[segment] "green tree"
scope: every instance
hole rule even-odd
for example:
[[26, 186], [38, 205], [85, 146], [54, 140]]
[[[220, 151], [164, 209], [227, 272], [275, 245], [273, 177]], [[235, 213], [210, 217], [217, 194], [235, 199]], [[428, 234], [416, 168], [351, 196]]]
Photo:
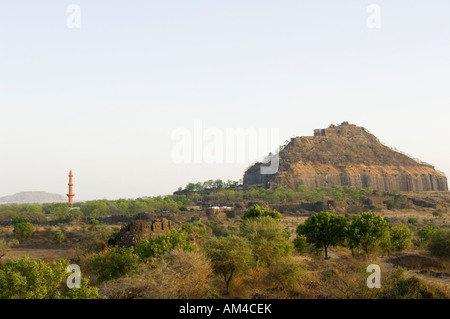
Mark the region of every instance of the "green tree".
[[188, 240], [188, 233], [185, 231], [180, 232], [176, 230], [171, 230], [170, 232], [162, 236], [160, 236], [154, 239], [152, 238], [145, 239], [138, 242], [136, 248], [136, 253], [141, 259], [152, 258], [160, 256], [165, 254], [176, 248], [179, 248], [190, 251], [195, 251], [197, 247]]
[[139, 261], [139, 256], [134, 253], [134, 247], [127, 248], [123, 247], [115, 247], [111, 249], [105, 254], [94, 256], [91, 261], [91, 265], [94, 272], [98, 277], [100, 281], [105, 281], [118, 278], [127, 274], [136, 269]]
[[362, 212], [358, 215], [353, 217], [351, 224], [348, 231], [349, 244], [350, 248], [361, 248], [368, 254], [371, 249], [380, 246], [382, 242], [386, 242], [386, 236], [389, 236], [390, 224], [384, 220], [384, 219], [372, 212], [368, 212], [366, 213]]
[[82, 278], [80, 288], [67, 289], [66, 281], [70, 274], [66, 272], [67, 267], [70, 263], [69, 260], [59, 260], [53, 263], [47, 263], [41, 260], [30, 260], [27, 256], [17, 260], [8, 260], [0, 269], [0, 299], [73, 299], [77, 298], [90, 299], [98, 298], [98, 289], [94, 287], [88, 287], [88, 279]]
[[431, 224], [421, 228], [418, 232], [418, 237], [420, 237], [416, 240], [413, 240], [414, 245], [420, 247], [429, 243], [433, 234], [439, 229], [436, 225]]
[[64, 241], [65, 237], [63, 233], [60, 231], [59, 231], [53, 236], [53, 240], [57, 243], [60, 244]]
[[392, 246], [393, 251], [400, 251], [405, 250], [409, 248], [412, 242], [411, 241], [413, 234], [410, 230], [406, 225], [401, 224], [392, 229], [392, 230], [390, 234], [390, 239]]
[[281, 257], [289, 255], [293, 249], [293, 245], [288, 241], [290, 236], [289, 231], [282, 227], [279, 221], [269, 216], [263, 216], [265, 217], [249, 218], [245, 219], [241, 222], [240, 229], [240, 235], [248, 239], [252, 247], [253, 255], [257, 265], [262, 264], [270, 264], [280, 259]]
[[33, 235], [34, 231], [34, 227], [33, 226], [30, 222], [28, 218], [24, 217], [19, 217], [15, 219], [14, 218], [13, 223], [14, 227], [13, 232], [18, 234], [21, 238], [25, 238], [23, 239], [29, 238]]
[[208, 257], [211, 259], [214, 272], [222, 276], [224, 280], [227, 295], [229, 291], [229, 285], [235, 273], [246, 271], [252, 264], [253, 260], [251, 243], [245, 238], [232, 235], [231, 236], [216, 238], [205, 243], [203, 247]]
[[194, 222], [196, 223], [188, 223], [183, 225], [182, 227], [182, 231], [186, 232], [188, 234], [187, 238], [195, 244], [200, 243], [207, 235], [207, 231], [205, 225], [199, 222]]
[[431, 235], [431, 240], [428, 246], [428, 249], [432, 255], [439, 257], [450, 257], [450, 229], [441, 229], [435, 232], [434, 232], [432, 236]]
[[308, 244], [306, 236], [302, 235], [297, 235], [294, 239], [293, 243], [294, 245], [295, 250], [299, 253], [307, 253], [309, 250]]
[[255, 204], [247, 211], [245, 213], [242, 218], [244, 219], [261, 217], [266, 216], [270, 217], [277, 220], [281, 220], [281, 215], [278, 211], [274, 210], [269, 210], [260, 206], [256, 204]]
[[308, 243], [313, 244], [315, 247], [324, 249], [325, 259], [328, 259], [328, 248], [331, 247], [343, 244], [345, 239], [347, 227], [347, 221], [345, 217], [340, 216], [333, 212], [329, 211], [327, 212], [322, 212], [311, 215], [305, 222], [305, 223], [298, 226], [297, 233], [299, 236], [304, 235], [306, 238]]

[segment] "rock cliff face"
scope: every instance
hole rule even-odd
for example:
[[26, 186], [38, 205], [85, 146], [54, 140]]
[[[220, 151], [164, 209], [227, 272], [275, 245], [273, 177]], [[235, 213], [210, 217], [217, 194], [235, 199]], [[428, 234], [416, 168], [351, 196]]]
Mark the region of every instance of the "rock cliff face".
[[275, 188], [280, 187], [296, 189], [301, 185], [312, 188], [339, 185], [346, 186], [352, 186], [387, 191], [397, 190], [402, 191], [448, 191], [448, 186], [446, 176], [434, 169], [432, 165], [415, 160], [380, 143], [378, 139], [363, 128], [345, 122], [340, 125], [314, 131], [314, 136], [292, 138], [289, 144], [279, 152], [279, 171], [274, 174], [261, 174], [261, 167], [267, 164], [257, 163], [248, 169], [244, 175], [244, 185], [251, 185], [259, 184], [267, 188]]

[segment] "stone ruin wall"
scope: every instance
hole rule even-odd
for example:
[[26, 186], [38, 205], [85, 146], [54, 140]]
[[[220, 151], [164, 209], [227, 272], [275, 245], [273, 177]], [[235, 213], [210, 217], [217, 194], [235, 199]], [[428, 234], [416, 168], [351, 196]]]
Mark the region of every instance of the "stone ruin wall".
[[140, 240], [151, 238], [154, 239], [165, 234], [167, 232], [173, 228], [170, 221], [166, 219], [160, 220], [155, 220], [151, 222], [147, 221], [134, 221], [129, 224], [122, 227], [118, 234], [116, 238], [115, 244], [122, 247], [128, 247], [136, 245]]

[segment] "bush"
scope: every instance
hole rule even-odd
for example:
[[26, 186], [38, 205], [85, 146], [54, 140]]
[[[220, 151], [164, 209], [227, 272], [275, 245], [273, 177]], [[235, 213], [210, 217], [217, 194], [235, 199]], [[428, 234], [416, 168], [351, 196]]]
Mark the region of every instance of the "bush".
[[389, 286], [380, 293], [379, 297], [383, 299], [448, 299], [449, 297], [446, 293], [438, 288], [435, 288], [426, 284], [424, 281], [414, 276], [409, 278], [405, 278], [403, 268], [395, 268], [388, 276], [386, 285]]
[[294, 240], [293, 242], [295, 250], [299, 253], [301, 254], [303, 253], [307, 253], [309, 250], [309, 245], [307, 242], [306, 236], [302, 235], [297, 235]]
[[435, 217], [441, 217], [442, 216], [442, 212], [438, 211], [435, 211], [431, 214]]
[[67, 260], [59, 260], [53, 263], [48, 264], [41, 260], [31, 260], [27, 257], [15, 261], [9, 259], [0, 269], [0, 299], [94, 299], [98, 297], [98, 289], [93, 287], [88, 287], [88, 278], [81, 278], [81, 288], [67, 289], [66, 281], [70, 274], [66, 272], [67, 266], [71, 263]]
[[34, 226], [28, 221], [20, 221], [16, 223], [14, 223], [14, 228], [13, 232], [18, 234], [20, 237], [25, 239], [29, 238], [33, 235], [34, 231]]
[[408, 223], [413, 225], [417, 225], [418, 223], [418, 218], [408, 218]]
[[103, 294], [111, 298], [118, 299], [190, 299], [209, 298], [212, 293], [209, 284], [212, 274], [212, 268], [209, 259], [203, 254], [196, 252], [192, 252], [180, 249], [175, 249], [162, 257], [156, 264], [145, 264], [142, 272], [132, 276], [128, 276], [107, 282], [101, 286]]
[[450, 257], [450, 229], [442, 229], [437, 231], [432, 234], [431, 240], [428, 246], [428, 249], [432, 255], [439, 257]]
[[393, 251], [400, 251], [405, 250], [409, 248], [411, 244], [411, 240], [413, 236], [412, 232], [411, 232], [407, 226], [403, 225], [399, 225], [392, 229], [392, 230], [390, 234], [390, 239]]
[[265, 217], [251, 218], [243, 220], [240, 226], [240, 236], [247, 238], [252, 246], [253, 255], [257, 265], [264, 264], [270, 264], [281, 258], [281, 257], [289, 255], [293, 249], [293, 245], [288, 242], [290, 236], [289, 232], [282, 226], [279, 221], [268, 216]]
[[150, 238], [143, 240], [139, 241], [136, 247], [136, 253], [142, 260], [148, 258], [152, 258], [160, 256], [167, 253], [176, 248], [180, 248], [185, 250], [194, 251], [196, 250], [196, 246], [188, 241], [188, 233], [184, 231], [180, 232], [176, 230], [173, 230], [168, 233], [162, 236], [160, 236], [154, 239]]
[[267, 275], [264, 281], [266, 285], [269, 285], [276, 289], [281, 290], [295, 290], [298, 286], [302, 276], [303, 268], [299, 265], [294, 262], [291, 256], [282, 258], [275, 263], [269, 266]]
[[118, 278], [127, 274], [136, 269], [138, 264], [139, 258], [134, 252], [134, 247], [127, 248], [119, 247], [115, 247], [108, 251], [106, 254], [94, 256], [91, 262], [91, 266], [94, 272], [98, 277], [99, 281], [105, 281]]
[[91, 219], [89, 222], [89, 223], [91, 226], [95, 226], [99, 225], [100, 222], [99, 221], [95, 219]]
[[438, 230], [438, 227], [435, 225], [431, 225], [431, 224], [421, 228], [418, 232], [418, 236], [419, 238], [415, 240], [413, 240], [414, 245], [420, 247], [424, 245], [429, 243], [433, 234]]
[[245, 213], [242, 218], [245, 219], [251, 218], [266, 217], [264, 216], [270, 217], [277, 220], [281, 220], [281, 215], [278, 211], [274, 210], [269, 210], [262, 207], [256, 204], [255, 204], [247, 211]]
[[53, 240], [57, 243], [59, 244], [63, 242], [65, 238], [63, 233], [60, 231], [59, 231], [53, 236]]

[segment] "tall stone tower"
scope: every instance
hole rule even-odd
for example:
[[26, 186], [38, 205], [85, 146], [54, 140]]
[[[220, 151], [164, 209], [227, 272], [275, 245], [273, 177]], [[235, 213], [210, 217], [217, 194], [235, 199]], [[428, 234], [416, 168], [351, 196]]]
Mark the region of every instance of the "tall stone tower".
[[69, 203], [72, 204], [73, 204], [73, 197], [76, 195], [73, 192], [73, 175], [72, 170], [70, 170], [69, 177], [69, 185], [68, 183], [69, 189], [69, 193], [67, 194]]

